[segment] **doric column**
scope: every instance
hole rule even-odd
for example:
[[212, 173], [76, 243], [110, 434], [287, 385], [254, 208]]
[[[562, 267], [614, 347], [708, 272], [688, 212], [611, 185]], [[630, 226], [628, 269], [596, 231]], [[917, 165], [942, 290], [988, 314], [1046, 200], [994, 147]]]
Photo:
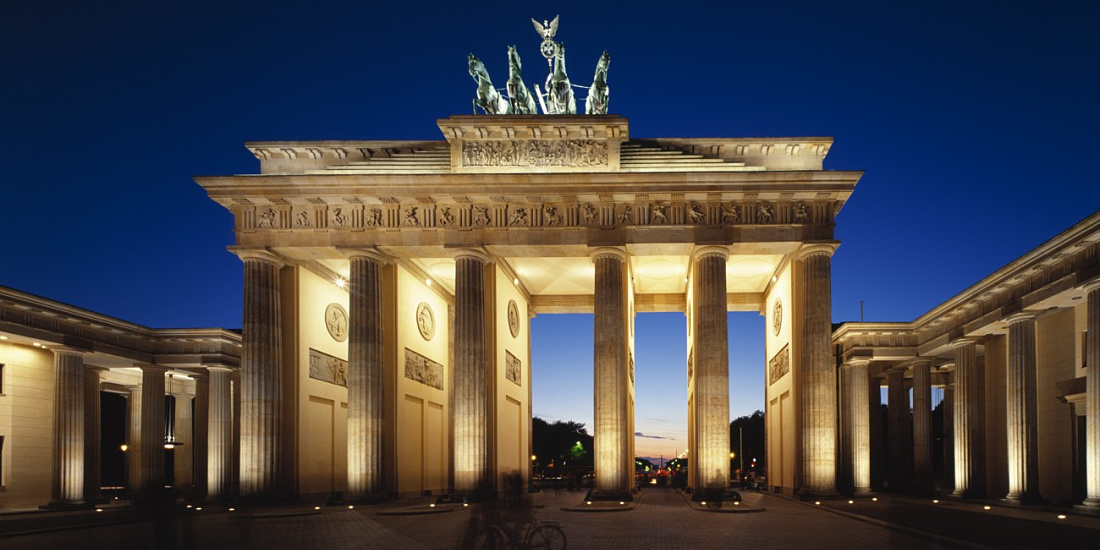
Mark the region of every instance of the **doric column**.
[[164, 450], [163, 446], [166, 428], [165, 405], [165, 376], [167, 368], [149, 365], [139, 365], [142, 371], [141, 436], [142, 443], [139, 448], [139, 456], [141, 476], [138, 487], [140, 494], [145, 497], [154, 496], [163, 489], [165, 478]]
[[1100, 508], [1100, 281], [1094, 281], [1084, 287], [1087, 297], [1086, 370], [1086, 498], [1081, 505], [1092, 508]]
[[1041, 499], [1038, 489], [1037, 385], [1036, 370], [1035, 313], [1023, 312], [1007, 317], [1009, 333], [1008, 344], [1008, 361], [1006, 382], [1007, 428], [1009, 492], [1005, 497], [1006, 502], [1035, 502]]
[[100, 397], [102, 368], [85, 366], [83, 383], [84, 391], [84, 477], [85, 481], [84, 496], [86, 501], [93, 502], [101, 500], [101, 404]]
[[877, 377], [873, 378], [869, 377], [869, 383], [866, 389], [868, 402], [870, 437], [870, 449], [871, 461], [870, 466], [872, 491], [878, 491], [883, 489], [884, 465], [885, 448], [882, 439], [882, 408], [881, 379]]
[[140, 496], [142, 484], [143, 475], [140, 450], [142, 438], [141, 437], [143, 392], [141, 386], [131, 386], [127, 406], [127, 441], [126, 446], [127, 492], [130, 496]]
[[[726, 285], [726, 268], [729, 251], [726, 247], [709, 246], [700, 248], [694, 253], [693, 279], [694, 367], [694, 396], [696, 432], [694, 462], [698, 465], [699, 481], [708, 487], [725, 489], [729, 487], [730, 437], [727, 300]], [[602, 326], [597, 324], [597, 334]]]
[[943, 405], [943, 454], [944, 465], [943, 469], [944, 489], [953, 491], [954, 475], [954, 409], [955, 405], [954, 370], [954, 364], [941, 365], [945, 379]]
[[801, 309], [801, 340], [802, 448], [803, 492], [808, 495], [832, 495], [836, 493], [836, 376], [831, 343], [831, 256], [835, 248], [831, 245], [817, 244], [803, 247], [798, 254], [802, 267]]
[[930, 360], [919, 359], [912, 364], [912, 378], [913, 400], [912, 404], [913, 460], [912, 489], [916, 494], [924, 495], [931, 494], [933, 489], [933, 472], [931, 451], [932, 444], [931, 370], [932, 366]]
[[838, 454], [837, 490], [842, 493], [851, 492], [854, 486], [854, 476], [852, 471], [853, 423], [852, 405], [851, 366], [848, 362], [840, 365], [837, 372], [838, 384]]
[[870, 402], [868, 369], [870, 361], [866, 359], [850, 359], [849, 364], [849, 410], [851, 435], [849, 439], [853, 490], [855, 494], [871, 493], [871, 448], [870, 417], [872, 413], [878, 414], [879, 410], [872, 411]]
[[172, 425], [175, 441], [180, 444], [175, 446], [172, 451], [174, 459], [173, 464], [173, 487], [178, 490], [186, 490], [192, 487], [193, 483], [194, 463], [194, 449], [192, 437], [193, 429], [192, 398], [183, 383], [183, 379], [169, 375], [168, 381], [172, 383], [165, 398], [170, 397], [174, 400], [172, 411], [175, 417], [166, 419], [167, 423]]
[[904, 371], [899, 369], [887, 372], [888, 399], [890, 479], [890, 492], [897, 493], [908, 490], [910, 484], [909, 473], [908, 448], [910, 442], [906, 436], [909, 419], [909, 401], [904, 382]]
[[281, 439], [282, 387], [280, 276], [281, 261], [274, 255], [262, 250], [239, 250], [238, 255], [244, 262], [244, 289], [241, 382], [240, 471], [240, 492], [242, 496], [261, 497], [273, 497], [279, 493]]
[[209, 409], [208, 416], [206, 493], [208, 498], [224, 498], [231, 495], [232, 468], [234, 456], [233, 421], [231, 393], [231, 371], [225, 368], [215, 367], [208, 367], [209, 379]]
[[977, 360], [977, 341], [965, 338], [953, 342], [955, 354], [955, 398], [953, 422], [954, 432], [954, 466], [955, 482], [953, 495], [959, 497], [977, 496], [977, 489], [981, 484], [977, 477], [983, 473], [977, 460], [980, 429], [979, 425], [982, 421], [979, 399], [979, 370]]
[[53, 424], [53, 457], [52, 486], [50, 506], [64, 507], [82, 504], [85, 500], [85, 405], [83, 352], [67, 348], [53, 348], [55, 373]]
[[486, 314], [486, 266], [489, 262], [488, 256], [476, 250], [463, 250], [456, 255], [455, 311], [454, 406], [454, 454], [455, 490], [462, 492], [493, 490], [494, 480], [490, 472], [489, 443], [489, 394], [490, 368]]
[[192, 447], [192, 490], [197, 497], [204, 498], [207, 493], [208, 477], [210, 424], [209, 420], [210, 404], [210, 381], [208, 373], [204, 372], [191, 375], [195, 382], [195, 396], [193, 421], [194, 425]]
[[633, 482], [632, 468], [628, 469], [633, 457], [628, 457], [629, 443], [629, 425], [627, 335], [627, 317], [626, 252], [618, 248], [597, 248], [592, 253], [595, 269], [594, 323], [594, 429], [595, 491], [608, 494], [620, 494], [629, 491]]
[[372, 251], [350, 251], [346, 253], [350, 261], [349, 310], [348, 419], [347, 495], [353, 498], [381, 493], [385, 490], [382, 473], [383, 465], [383, 352], [382, 269], [385, 262], [383, 257]]

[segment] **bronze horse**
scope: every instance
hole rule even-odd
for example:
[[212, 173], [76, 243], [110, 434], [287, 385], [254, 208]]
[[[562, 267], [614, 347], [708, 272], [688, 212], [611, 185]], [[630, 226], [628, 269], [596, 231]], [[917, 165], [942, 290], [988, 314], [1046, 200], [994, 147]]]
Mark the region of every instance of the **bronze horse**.
[[586, 102], [586, 107], [585, 114], [607, 114], [608, 110], [609, 92], [609, 88], [607, 84], [607, 75], [610, 59], [610, 54], [606, 51], [604, 51], [597, 64], [592, 86], [589, 90]]
[[472, 53], [468, 55], [469, 73], [478, 84], [477, 95], [473, 102], [475, 115], [478, 107], [481, 107], [485, 114], [494, 115], [508, 114], [509, 108], [508, 101], [501, 96], [493, 86], [485, 65]]
[[522, 80], [521, 71], [521, 62], [515, 46], [508, 46], [509, 70], [509, 78], [506, 85], [510, 107], [509, 114], [538, 114], [535, 99]]

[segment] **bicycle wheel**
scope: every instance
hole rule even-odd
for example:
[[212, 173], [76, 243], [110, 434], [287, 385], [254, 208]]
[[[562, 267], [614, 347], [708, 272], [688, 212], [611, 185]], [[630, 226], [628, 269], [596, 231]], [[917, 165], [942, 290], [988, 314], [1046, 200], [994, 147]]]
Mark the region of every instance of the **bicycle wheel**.
[[503, 550], [508, 548], [507, 539], [502, 531], [498, 527], [490, 525], [486, 527], [478, 532], [474, 542], [473, 548], [487, 550]]
[[537, 527], [529, 533], [525, 542], [527, 548], [534, 549], [561, 550], [565, 550], [567, 544], [567, 540], [563, 530], [559, 526], [543, 524]]

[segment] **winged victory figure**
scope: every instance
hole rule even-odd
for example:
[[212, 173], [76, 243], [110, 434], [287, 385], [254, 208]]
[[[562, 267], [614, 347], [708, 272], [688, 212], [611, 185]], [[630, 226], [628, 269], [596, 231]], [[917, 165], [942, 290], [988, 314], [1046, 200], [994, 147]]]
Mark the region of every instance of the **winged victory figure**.
[[548, 22], [544, 20], [541, 24], [537, 19], [532, 18], [532, 22], [536, 30], [543, 39], [540, 49], [543, 56], [550, 62], [555, 55], [556, 51], [555, 44], [553, 40], [558, 27], [559, 16], [557, 14], [552, 21]]

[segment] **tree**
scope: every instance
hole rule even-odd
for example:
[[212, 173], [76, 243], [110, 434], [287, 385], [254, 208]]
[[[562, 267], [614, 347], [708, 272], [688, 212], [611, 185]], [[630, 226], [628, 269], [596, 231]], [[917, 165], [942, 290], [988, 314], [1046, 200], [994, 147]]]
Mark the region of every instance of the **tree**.
[[765, 428], [764, 412], [757, 410], [752, 415], [739, 417], [730, 423], [730, 436], [731, 452], [736, 454], [733, 464], [735, 469], [740, 467], [743, 461], [746, 470], [752, 469], [752, 460], [756, 459], [755, 469], [759, 470], [764, 468], [766, 463]]
[[565, 466], [591, 466], [593, 462], [592, 454], [593, 444], [593, 438], [587, 431], [584, 424], [571, 421], [557, 421], [549, 423], [539, 417], [532, 417], [532, 446], [540, 471], [552, 464], [557, 468]]

